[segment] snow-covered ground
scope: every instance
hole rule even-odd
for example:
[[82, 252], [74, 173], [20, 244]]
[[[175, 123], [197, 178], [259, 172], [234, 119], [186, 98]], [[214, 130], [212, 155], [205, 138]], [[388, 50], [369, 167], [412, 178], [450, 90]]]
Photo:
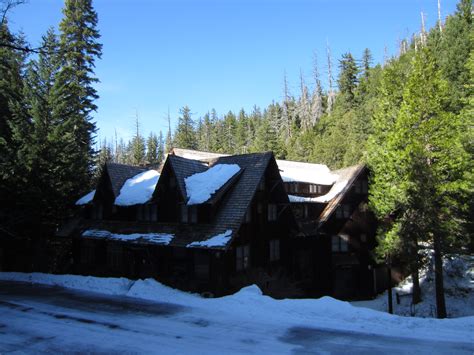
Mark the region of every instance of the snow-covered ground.
[[[451, 255], [444, 258], [444, 277], [445, 295], [448, 317], [453, 318], [457, 317], [474, 316], [474, 256], [462, 255]], [[421, 272], [420, 283], [422, 294], [422, 302], [412, 306], [412, 279], [409, 277], [392, 290], [394, 314], [405, 316], [428, 317], [436, 317], [435, 281], [433, 263], [433, 259], [431, 257], [430, 262], [427, 267]], [[388, 308], [388, 294], [385, 292], [374, 300], [370, 301], [351, 302], [355, 306], [359, 306], [381, 311], [386, 311]], [[397, 295], [400, 303], [397, 303]]]
[[[9, 351], [28, 352], [103, 352], [204, 353], [379, 353], [459, 353], [472, 354], [474, 350], [474, 317], [438, 320], [426, 318], [402, 317], [359, 307], [327, 297], [316, 299], [288, 300], [275, 300], [262, 294], [257, 286], [250, 286], [233, 295], [215, 299], [208, 299], [169, 288], [151, 279], [134, 281], [122, 278], [102, 278], [66, 275], [0, 273], [0, 317], [0, 353]], [[55, 286], [75, 289], [66, 290]], [[37, 284], [50, 286], [33, 286]]]

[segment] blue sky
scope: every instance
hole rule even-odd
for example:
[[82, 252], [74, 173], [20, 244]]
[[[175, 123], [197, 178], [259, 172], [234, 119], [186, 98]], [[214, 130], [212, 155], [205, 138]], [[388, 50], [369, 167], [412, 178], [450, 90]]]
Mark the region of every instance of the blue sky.
[[[322, 80], [326, 83], [326, 40], [330, 45], [335, 66], [342, 53], [350, 51], [358, 59], [366, 47], [372, 51], [375, 62], [382, 62], [385, 47], [390, 56], [398, 51], [397, 41], [419, 31], [421, 25], [420, 12], [425, 12], [428, 28], [437, 20], [437, 0], [202, 0], [127, 0], [95, 0], [94, 5], [99, 17], [99, 29], [103, 46], [103, 56], [96, 64], [96, 75], [101, 81], [97, 88], [100, 98], [97, 102], [99, 108], [94, 117], [99, 129], [97, 137], [111, 139], [115, 132], [126, 140], [133, 134], [135, 112], [139, 116], [142, 134], [147, 136], [150, 131], [167, 133], [166, 115], [169, 108], [174, 128], [181, 107], [188, 104], [196, 120], [214, 107], [221, 116], [230, 110], [237, 112], [243, 107], [249, 113], [254, 105], [263, 107], [282, 98], [283, 76], [286, 71], [291, 91], [296, 95], [298, 91], [300, 69], [308, 84], [312, 84], [313, 53], [317, 53]], [[30, 0], [27, 4], [17, 7], [10, 15], [10, 25], [16, 31], [22, 30], [32, 45], [37, 45], [49, 26], [57, 27], [61, 19], [63, 2], [59, 0]], [[442, 17], [454, 13], [456, 6], [456, 0], [442, 0]]]

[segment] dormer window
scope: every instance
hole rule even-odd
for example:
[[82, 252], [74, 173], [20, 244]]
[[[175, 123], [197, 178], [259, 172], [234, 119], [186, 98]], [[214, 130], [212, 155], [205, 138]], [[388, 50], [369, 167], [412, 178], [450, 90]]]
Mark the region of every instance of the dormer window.
[[318, 193], [318, 194], [322, 193], [322, 189], [320, 185], [312, 184], [310, 185], [309, 186], [309, 192], [312, 193], [316, 193], [314, 194]]

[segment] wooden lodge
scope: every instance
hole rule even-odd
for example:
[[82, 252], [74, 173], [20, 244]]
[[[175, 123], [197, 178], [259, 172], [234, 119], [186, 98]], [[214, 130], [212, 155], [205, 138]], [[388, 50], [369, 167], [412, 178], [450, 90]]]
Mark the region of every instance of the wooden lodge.
[[[257, 284], [265, 293], [275, 297], [314, 297], [329, 295], [342, 299], [358, 299], [371, 298], [386, 287], [384, 267], [377, 265], [371, 256], [375, 245], [375, 220], [367, 208], [367, 169], [362, 165], [330, 172], [324, 165], [275, 160], [271, 152], [231, 156], [176, 148], [167, 157], [161, 168], [156, 170], [111, 163], [105, 165], [96, 190], [79, 201], [81, 216], [66, 223], [57, 233], [58, 238], [72, 244], [72, 272], [87, 275], [139, 278], [152, 277], [170, 286], [211, 296], [230, 294], [249, 284]], [[225, 167], [233, 167], [235, 173], [225, 177], [208, 196], [196, 200], [193, 191], [205, 190], [206, 186], [221, 178], [216, 172]], [[151, 176], [147, 196], [138, 196], [139, 185], [148, 181], [141, 177]], [[135, 189], [128, 200], [123, 195]], [[198, 180], [204, 185], [191, 185]]]

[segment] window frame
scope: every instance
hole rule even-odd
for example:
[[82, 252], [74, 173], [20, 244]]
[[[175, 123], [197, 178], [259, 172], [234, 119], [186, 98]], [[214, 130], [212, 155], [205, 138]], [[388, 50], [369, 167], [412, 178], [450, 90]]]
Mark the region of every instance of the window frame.
[[244, 244], [246, 245], [237, 246], [235, 250], [236, 266], [236, 271], [241, 271], [246, 270], [250, 268], [250, 245], [248, 244]]
[[267, 221], [272, 222], [273, 222], [277, 221], [278, 217], [278, 208], [277, 204], [271, 203], [269, 203], [267, 207]]

